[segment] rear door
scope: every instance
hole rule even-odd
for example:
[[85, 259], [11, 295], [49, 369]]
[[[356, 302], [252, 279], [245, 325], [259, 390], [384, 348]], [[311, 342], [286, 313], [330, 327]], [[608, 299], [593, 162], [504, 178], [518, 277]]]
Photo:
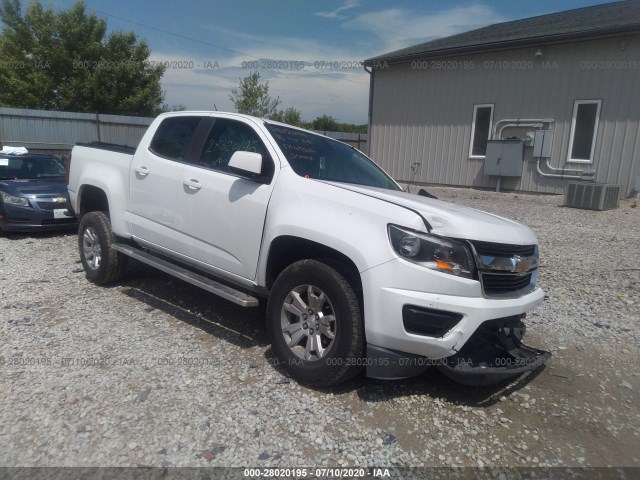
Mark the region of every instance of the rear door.
[[181, 190], [183, 169], [192, 156], [198, 127], [206, 117], [190, 115], [179, 115], [166, 117], [158, 126], [148, 148], [139, 148], [133, 159], [130, 171], [130, 190], [131, 230], [134, 237], [150, 244], [181, 253], [183, 246], [180, 241], [180, 236], [176, 234], [176, 229], [182, 222], [180, 216], [178, 195]]
[[[199, 263], [251, 280], [255, 278], [268, 202], [273, 190], [276, 155], [267, 137], [248, 120], [227, 118], [216, 118], [208, 134], [200, 155], [195, 164], [185, 166], [182, 172], [182, 181], [179, 203], [179, 208], [182, 215], [177, 228], [184, 234], [183, 241], [188, 244], [189, 256]], [[238, 176], [229, 171], [228, 164], [233, 153], [240, 150], [258, 153], [264, 158], [262, 174], [268, 178], [268, 183], [258, 183]]]

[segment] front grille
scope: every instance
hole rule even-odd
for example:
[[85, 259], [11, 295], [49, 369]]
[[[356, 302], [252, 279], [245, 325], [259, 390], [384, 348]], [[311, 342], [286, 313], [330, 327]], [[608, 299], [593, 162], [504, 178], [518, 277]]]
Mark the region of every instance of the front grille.
[[524, 275], [512, 273], [491, 273], [481, 272], [480, 275], [484, 290], [487, 295], [499, 295], [511, 293], [527, 288], [531, 283], [533, 273], [528, 273]]
[[[515, 245], [476, 241], [471, 241], [477, 257], [479, 279], [482, 285], [485, 296], [507, 296], [522, 295], [529, 292], [535, 287], [538, 251], [536, 245]], [[524, 272], [520, 269], [529, 269]]]
[[511, 257], [513, 255], [518, 255], [522, 257], [526, 257], [534, 255], [535, 249], [535, 245], [514, 245], [476, 241], [471, 241], [479, 255]]
[[66, 201], [65, 203], [61, 203], [49, 201], [37, 201], [37, 206], [41, 209], [46, 210], [63, 209], [67, 208]]

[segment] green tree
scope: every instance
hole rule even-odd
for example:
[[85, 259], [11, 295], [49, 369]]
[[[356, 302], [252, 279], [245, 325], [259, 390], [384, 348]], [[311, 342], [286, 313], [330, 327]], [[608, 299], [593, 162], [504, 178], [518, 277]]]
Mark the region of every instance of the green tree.
[[268, 118], [277, 117], [279, 113], [278, 108], [280, 101], [279, 97], [274, 99], [269, 94], [269, 86], [268, 82], [260, 83], [260, 74], [256, 71], [243, 78], [241, 78], [237, 89], [233, 89], [230, 98], [235, 108], [239, 113], [251, 115], [263, 118]]
[[287, 109], [281, 110], [271, 117], [271, 119], [291, 125], [302, 127], [305, 125], [302, 120], [300, 111], [293, 107], [288, 107]]
[[339, 124], [334, 117], [325, 114], [313, 120], [312, 125], [313, 130], [329, 131], [338, 131]]
[[172, 106], [166, 105], [164, 105], [162, 109], [163, 112], [178, 111], [183, 111], [187, 110], [185, 105], [180, 103], [181, 104], [170, 105]]
[[37, 0], [31, 2], [23, 12], [20, 0], [0, 0], [0, 19], [3, 25], [0, 40], [0, 105], [10, 107], [153, 116], [169, 108], [164, 102], [164, 95], [160, 82], [165, 68], [160, 65], [151, 65], [149, 61], [150, 49], [144, 40], [139, 40], [135, 33], [117, 32], [106, 35], [107, 25], [105, 20], [86, 12], [84, 2], [78, 1], [67, 10], [56, 12], [51, 6], [45, 7]]
[[368, 129], [368, 125], [367, 124], [363, 124], [359, 125], [346, 123], [340, 123], [338, 126], [338, 131], [342, 132], [359, 133], [367, 133]]

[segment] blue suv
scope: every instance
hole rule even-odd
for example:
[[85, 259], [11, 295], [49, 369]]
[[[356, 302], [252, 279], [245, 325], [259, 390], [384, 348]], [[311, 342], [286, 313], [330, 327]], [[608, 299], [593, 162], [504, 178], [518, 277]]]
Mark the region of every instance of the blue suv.
[[41, 154], [10, 154], [0, 153], [0, 232], [5, 231], [22, 232], [47, 230], [78, 226], [74, 215], [68, 210], [69, 204], [66, 183], [66, 170], [64, 162], [54, 156]]

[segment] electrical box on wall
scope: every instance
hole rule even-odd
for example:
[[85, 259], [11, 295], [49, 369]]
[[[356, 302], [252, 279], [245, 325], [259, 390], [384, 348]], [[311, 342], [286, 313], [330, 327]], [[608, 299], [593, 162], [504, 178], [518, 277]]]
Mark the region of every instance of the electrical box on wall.
[[553, 130], [536, 130], [534, 135], [533, 148], [533, 158], [551, 158], [554, 135]]
[[486, 175], [518, 177], [522, 175], [524, 156], [524, 144], [522, 140], [518, 139], [512, 139], [510, 140], [488, 140], [487, 145], [486, 154], [484, 164], [484, 174]]

